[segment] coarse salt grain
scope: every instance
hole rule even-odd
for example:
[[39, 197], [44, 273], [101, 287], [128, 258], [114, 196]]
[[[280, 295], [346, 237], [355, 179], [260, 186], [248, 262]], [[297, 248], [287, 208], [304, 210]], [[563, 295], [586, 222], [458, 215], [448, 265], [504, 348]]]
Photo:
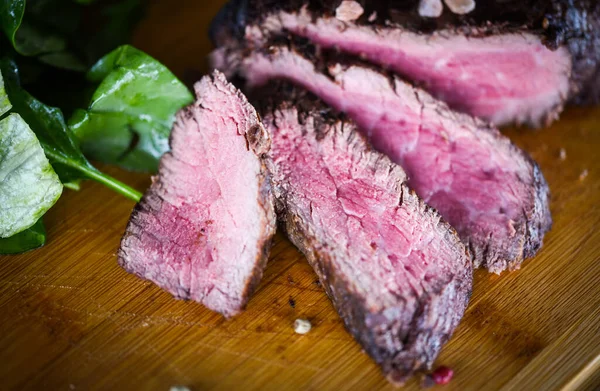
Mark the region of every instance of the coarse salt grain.
[[427, 17], [432, 18], [441, 16], [443, 11], [443, 7], [442, 0], [420, 0], [418, 11], [419, 15], [423, 17]]
[[309, 332], [312, 327], [311, 322], [305, 319], [296, 319], [294, 323], [294, 329], [296, 333], [301, 334], [305, 334]]
[[364, 10], [358, 2], [345, 0], [341, 2], [341, 3], [336, 10], [336, 19], [343, 21], [354, 21], [358, 19], [364, 12]]
[[453, 13], [463, 15], [461, 14], [466, 14], [474, 10], [476, 5], [474, 0], [444, 0], [444, 1], [448, 7]]
[[567, 154], [565, 149], [563, 148], [561, 148], [559, 152], [559, 157], [561, 161], [565, 161], [567, 157]]

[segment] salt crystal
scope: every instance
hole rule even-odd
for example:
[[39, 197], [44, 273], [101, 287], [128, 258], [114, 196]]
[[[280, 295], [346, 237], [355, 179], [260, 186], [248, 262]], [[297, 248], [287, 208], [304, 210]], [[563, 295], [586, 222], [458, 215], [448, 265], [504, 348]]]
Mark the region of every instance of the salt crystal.
[[466, 14], [474, 10], [476, 5], [474, 0], [443, 0], [453, 13], [463, 15], [461, 14]]
[[432, 18], [441, 16], [443, 11], [443, 5], [441, 0], [421, 0], [419, 4], [418, 12], [420, 16], [424, 17], [428, 17]]
[[567, 154], [565, 149], [563, 148], [561, 148], [559, 153], [559, 157], [561, 161], [565, 161], [567, 157]]
[[364, 9], [362, 7], [358, 2], [354, 1], [350, 1], [346, 0], [347, 1], [342, 1], [336, 10], [336, 19], [343, 21], [352, 21], [356, 20], [364, 13]]
[[305, 334], [309, 332], [312, 327], [311, 322], [305, 319], [296, 319], [294, 323], [294, 329], [296, 333], [301, 334]]

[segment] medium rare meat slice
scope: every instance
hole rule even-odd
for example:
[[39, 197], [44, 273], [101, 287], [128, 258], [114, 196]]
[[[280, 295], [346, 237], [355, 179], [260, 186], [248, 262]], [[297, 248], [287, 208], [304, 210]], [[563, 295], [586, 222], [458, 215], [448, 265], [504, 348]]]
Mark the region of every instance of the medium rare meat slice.
[[295, 101], [286, 102], [274, 110], [263, 110], [265, 125], [272, 135], [273, 185], [278, 213], [292, 242], [306, 255], [349, 330], [392, 382], [401, 383], [415, 371], [429, 369], [443, 345], [449, 338], [462, 317], [468, 302], [472, 285], [472, 270], [467, 251], [454, 231], [435, 210], [427, 206], [406, 186], [406, 173], [385, 156], [372, 150], [351, 123], [334, 115], [325, 106], [297, 96]]
[[227, 316], [233, 316], [243, 309], [252, 291], [262, 276], [275, 226], [274, 208], [266, 168], [263, 157], [270, 147], [270, 139], [259, 119], [255, 110], [241, 93], [228, 83], [222, 74], [216, 72], [211, 76], [205, 76], [195, 87], [198, 101], [178, 113], [170, 139], [171, 151], [162, 157], [158, 175], [133, 212], [122, 241], [118, 256], [119, 262], [127, 271], [152, 281], [178, 298], [195, 300]]
[[[373, 145], [403, 167], [408, 174], [410, 186], [430, 205], [439, 210], [446, 220], [456, 228], [464, 242], [469, 244], [476, 268], [482, 266], [495, 273], [519, 268], [524, 258], [533, 256], [542, 244], [544, 234], [551, 226], [547, 185], [537, 165], [529, 157], [495, 129], [466, 115], [455, 113], [423, 91], [416, 89], [396, 78], [361, 65], [347, 65], [334, 61], [328, 62], [324, 53], [319, 56], [323, 72], [317, 71], [311, 61], [287, 46], [271, 46], [268, 50], [251, 52], [247, 57], [237, 62], [239, 74], [253, 87], [262, 85], [271, 79], [287, 79], [308, 89], [337, 110], [347, 113], [368, 137]], [[221, 63], [224, 69], [230, 68], [228, 63]]]
[[561, 0], [520, 1], [513, 5], [514, 0], [480, 0], [475, 11], [467, 18], [446, 14], [438, 19], [424, 18], [418, 15], [418, 2], [371, 1], [362, 3], [363, 13], [354, 15], [356, 21], [339, 15], [340, 1], [307, 1], [275, 2], [267, 0], [237, 0], [214, 22], [213, 35], [216, 45], [225, 50], [240, 50], [239, 46], [253, 50], [261, 47], [275, 36], [290, 33], [307, 38], [321, 47], [352, 54], [384, 67], [421, 84], [433, 95], [445, 101], [453, 108], [501, 125], [514, 122], [531, 124], [535, 126], [546, 124], [557, 118], [567, 97], [578, 101], [600, 99], [596, 82], [600, 68], [600, 2]]

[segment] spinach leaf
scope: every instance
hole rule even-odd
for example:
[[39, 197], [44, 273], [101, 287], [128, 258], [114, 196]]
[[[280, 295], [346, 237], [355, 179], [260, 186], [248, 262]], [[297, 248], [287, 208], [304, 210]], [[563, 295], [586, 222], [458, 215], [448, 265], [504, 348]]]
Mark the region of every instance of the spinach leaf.
[[0, 117], [12, 108], [12, 106], [8, 98], [8, 96], [5, 89], [4, 84], [2, 73], [0, 71]]
[[[115, 3], [105, 2], [96, 5], [92, 0], [75, 1], [71, 0], [0, 0], [0, 21], [5, 34], [14, 50], [22, 56], [35, 56], [39, 61], [52, 67], [70, 71], [85, 72], [90, 64], [96, 61], [99, 57], [118, 45], [124, 43], [129, 38], [133, 25], [132, 21], [141, 15], [141, 0], [126, 0]], [[92, 25], [83, 25], [82, 20], [90, 20]]]
[[79, 185], [79, 181], [83, 179], [92, 179], [101, 183], [132, 200], [139, 201], [141, 194], [135, 190], [111, 177], [99, 171], [91, 165], [81, 152], [59, 109], [47, 106], [33, 97], [20, 86], [18, 69], [14, 61], [8, 58], [3, 58], [0, 62], [0, 69], [5, 79], [5, 86], [14, 111], [20, 114], [34, 132], [44, 150], [46, 156], [63, 183], [67, 187], [77, 189]]
[[19, 114], [12, 113], [6, 118], [0, 121], [0, 206], [0, 238], [8, 238], [34, 225], [46, 211], [52, 207], [61, 195], [63, 187], [57, 175], [47, 159], [41, 146], [32, 130]]
[[[16, 51], [22, 55], [29, 56], [35, 56], [47, 53], [64, 52], [67, 45], [64, 35], [57, 31], [56, 26], [44, 26], [48, 23], [34, 23], [28, 20], [32, 18], [24, 18], [27, 6], [25, 0], [0, 0], [0, 20], [5, 34]], [[53, 20], [52, 15], [52, 11], [57, 8], [64, 9], [56, 4], [50, 4], [46, 1], [33, 2], [30, 13], [39, 14], [39, 18], [45, 22]], [[73, 63], [68, 67], [83, 67], [83, 64], [73, 56]], [[59, 29], [67, 23], [58, 23]]]
[[99, 84], [87, 109], [76, 111], [69, 122], [69, 126], [81, 143], [81, 148], [88, 157], [108, 163], [117, 164], [128, 169], [143, 171], [156, 171], [160, 156], [169, 149], [168, 139], [176, 112], [184, 106], [192, 102], [193, 96], [185, 86], [163, 65], [148, 55], [130, 46], [126, 45], [120, 47], [99, 60], [86, 75], [89, 81]]
[[38, 248], [44, 245], [46, 240], [46, 231], [41, 218], [31, 227], [11, 237], [0, 239], [0, 254], [17, 254]]
[[77, 58], [73, 53], [66, 51], [57, 51], [55, 52], [49, 53], [41, 55], [37, 58], [43, 63], [57, 68], [59, 68], [70, 71], [84, 72], [86, 68], [82, 61]]
[[6, 35], [12, 45], [16, 48], [16, 33], [21, 25], [25, 9], [25, 0], [0, 0], [0, 26]]

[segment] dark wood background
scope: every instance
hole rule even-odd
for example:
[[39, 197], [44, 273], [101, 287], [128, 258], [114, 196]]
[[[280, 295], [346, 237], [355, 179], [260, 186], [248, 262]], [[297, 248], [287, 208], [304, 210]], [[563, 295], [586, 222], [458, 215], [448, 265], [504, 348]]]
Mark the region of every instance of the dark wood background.
[[[229, 321], [195, 303], [177, 301], [151, 284], [127, 274], [117, 266], [115, 254], [133, 203], [96, 184], [86, 183], [80, 192], [67, 191], [46, 218], [50, 238], [46, 248], [20, 256], [0, 257], [0, 389], [127, 390], [167, 390], [174, 385], [187, 385], [193, 390], [362, 390], [391, 389], [377, 368], [348, 334], [303, 256], [284, 238], [278, 235], [263, 281], [245, 313]], [[446, 390], [514, 389], [518, 390], [593, 389], [600, 387], [600, 166], [598, 159], [600, 144], [600, 108], [570, 108], [553, 127], [539, 131], [506, 130], [507, 134], [539, 162], [552, 190], [552, 208], [555, 224], [540, 254], [524, 264], [523, 270], [498, 276], [479, 271], [475, 275], [475, 286], [470, 306], [451, 343], [447, 344], [437, 362], [452, 367], [457, 374]], [[205, 58], [210, 49], [206, 28], [222, 2], [187, 0], [174, 1], [154, 0], [148, 14], [135, 33], [134, 44], [159, 59], [189, 83], [206, 71]], [[148, 177], [107, 167], [108, 172], [142, 190], [149, 184]], [[302, 337], [292, 331], [295, 318], [309, 318], [315, 328]], [[420, 389], [415, 379], [407, 384], [406, 389]], [[568, 153], [565, 161], [558, 158], [561, 147]]]

